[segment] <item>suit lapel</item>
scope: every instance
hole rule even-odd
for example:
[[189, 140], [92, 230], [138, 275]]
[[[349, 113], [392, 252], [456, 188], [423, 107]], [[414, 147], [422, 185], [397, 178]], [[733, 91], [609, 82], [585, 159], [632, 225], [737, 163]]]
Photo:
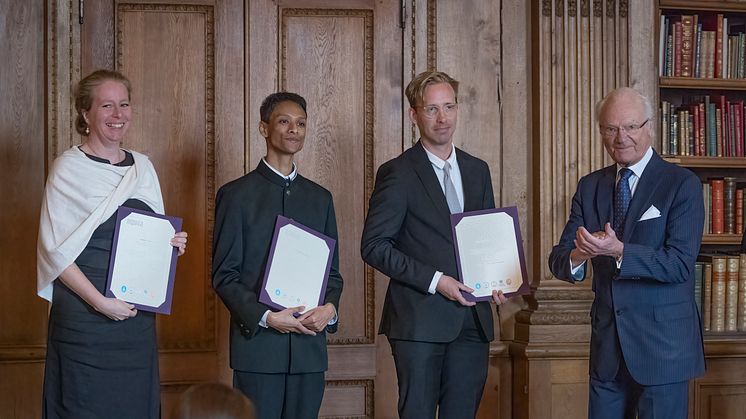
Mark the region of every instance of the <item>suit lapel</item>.
[[464, 196], [464, 211], [471, 211], [483, 209], [483, 201], [484, 187], [474, 174], [476, 171], [473, 164], [474, 161], [467, 154], [456, 148], [457, 157], [459, 169], [461, 174], [461, 178]]
[[604, 169], [603, 175], [598, 184], [598, 189], [596, 195], [597, 199], [596, 204], [597, 208], [598, 221], [599, 225], [602, 230], [607, 222], [612, 223], [613, 219], [613, 215], [612, 211], [613, 207], [613, 192], [615, 188], [616, 174], [616, 165], [612, 165]]
[[654, 151], [653, 155], [644, 170], [642, 176], [638, 181], [636, 189], [630, 203], [625, 221], [625, 238], [630, 238], [639, 219], [645, 210], [649, 207], [652, 197], [663, 177], [660, 173], [662, 166], [662, 160]]
[[448, 208], [446, 200], [435, 173], [422, 145], [419, 141], [412, 149], [411, 159], [413, 162], [414, 169], [418, 176], [426, 192], [433, 202], [437, 210], [445, 215], [450, 216], [450, 211]]

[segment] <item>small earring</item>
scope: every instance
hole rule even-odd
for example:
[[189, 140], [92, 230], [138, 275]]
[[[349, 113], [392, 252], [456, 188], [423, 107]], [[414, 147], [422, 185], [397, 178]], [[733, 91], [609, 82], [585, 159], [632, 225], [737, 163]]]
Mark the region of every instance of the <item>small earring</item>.
[[85, 134], [88, 135], [90, 134], [90, 131], [89, 127], [86, 127], [85, 130]]

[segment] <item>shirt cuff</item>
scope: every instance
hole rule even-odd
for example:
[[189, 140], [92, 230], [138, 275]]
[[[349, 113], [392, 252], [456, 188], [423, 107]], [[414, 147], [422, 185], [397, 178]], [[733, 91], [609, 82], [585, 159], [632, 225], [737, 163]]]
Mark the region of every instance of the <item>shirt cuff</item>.
[[262, 316], [258, 324], [262, 327], [264, 328], [268, 328], [267, 322], [267, 318], [270, 312], [270, 310], [267, 310]]
[[571, 275], [572, 277], [576, 282], [580, 282], [584, 280], [585, 272], [585, 265], [587, 261], [583, 261], [581, 264], [576, 267], [572, 267], [572, 260], [570, 259]]
[[428, 291], [431, 294], [435, 294], [438, 282], [442, 276], [444, 272], [436, 271], [430, 284]]
[[334, 311], [334, 315], [332, 319], [326, 324], [329, 325], [333, 325], [337, 323], [338, 321], [338, 314], [336, 309], [337, 308], [333, 306]]

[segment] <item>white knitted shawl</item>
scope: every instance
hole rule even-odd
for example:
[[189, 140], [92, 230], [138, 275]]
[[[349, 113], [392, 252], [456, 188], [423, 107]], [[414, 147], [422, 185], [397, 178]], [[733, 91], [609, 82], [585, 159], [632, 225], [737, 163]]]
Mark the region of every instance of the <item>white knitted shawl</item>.
[[77, 259], [91, 238], [95, 229], [104, 222], [129, 198], [141, 200], [159, 214], [163, 214], [164, 208], [159, 182], [153, 165], [145, 155], [132, 151], [135, 165], [124, 167], [96, 162], [87, 156], [75, 145], [55, 160], [47, 181], [42, 204], [37, 249], [37, 294], [43, 298], [52, 301], [53, 281]]

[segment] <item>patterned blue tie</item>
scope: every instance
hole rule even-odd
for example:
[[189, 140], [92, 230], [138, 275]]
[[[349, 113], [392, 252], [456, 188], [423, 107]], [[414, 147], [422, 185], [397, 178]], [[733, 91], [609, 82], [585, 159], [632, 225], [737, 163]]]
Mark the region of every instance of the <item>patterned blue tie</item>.
[[631, 198], [631, 190], [629, 184], [629, 179], [633, 173], [629, 168], [622, 168], [619, 173], [620, 177], [616, 185], [614, 199], [614, 217], [613, 228], [616, 233], [617, 237], [620, 241], [623, 239], [624, 227], [626, 215]]

